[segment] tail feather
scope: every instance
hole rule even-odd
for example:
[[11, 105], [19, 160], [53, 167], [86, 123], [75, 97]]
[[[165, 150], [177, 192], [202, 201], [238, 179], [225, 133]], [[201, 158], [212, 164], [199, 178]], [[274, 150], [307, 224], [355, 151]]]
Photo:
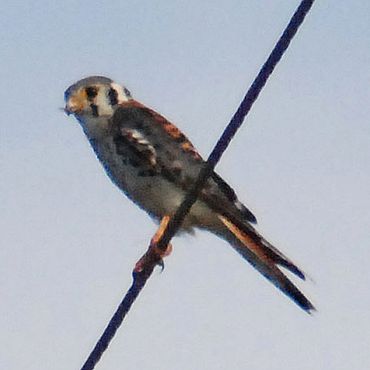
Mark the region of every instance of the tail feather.
[[272, 261], [281, 266], [285, 268], [303, 280], [305, 280], [305, 275], [303, 271], [297, 266], [287, 257], [276, 248], [267, 241], [260, 235], [254, 230], [253, 230], [256, 236], [257, 241], [256, 242], [260, 241], [260, 242], [264, 248], [265, 246], [264, 252], [270, 257]]
[[216, 202], [211, 197], [207, 197], [206, 201], [209, 206], [221, 217], [225, 218], [234, 224], [238, 228], [246, 233], [258, 244], [262, 244], [264, 248], [264, 252], [270, 257], [272, 261], [281, 266], [282, 266], [299, 277], [304, 280], [305, 276], [304, 272], [297, 267], [293, 262], [277, 249], [261, 236], [253, 227], [249, 222], [247, 224], [238, 212], [233, 212], [229, 209], [225, 208], [222, 204]]
[[308, 312], [315, 309], [313, 305], [299, 290], [282, 272], [276, 265], [281, 265], [304, 280], [305, 276], [304, 273], [279, 251], [269, 243], [250, 225], [235, 225], [235, 223], [225, 216], [219, 215], [221, 221], [231, 233], [237, 242], [233, 243], [234, 248], [259, 271], [269, 280], [285, 294], [289, 297], [299, 306], [303, 309]]

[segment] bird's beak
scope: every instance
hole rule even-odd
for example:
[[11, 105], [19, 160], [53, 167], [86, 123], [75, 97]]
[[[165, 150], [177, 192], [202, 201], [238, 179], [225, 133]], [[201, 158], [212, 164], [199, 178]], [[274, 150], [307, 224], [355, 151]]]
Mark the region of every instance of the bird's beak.
[[71, 102], [67, 102], [66, 106], [65, 104], [64, 112], [68, 115], [78, 113], [81, 109], [82, 108], [75, 104], [71, 104]]
[[80, 113], [83, 109], [83, 104], [82, 99], [80, 99], [77, 97], [70, 97], [67, 101], [66, 106], [65, 104], [64, 112], [68, 115], [72, 114], [76, 114]]
[[67, 105], [63, 108], [61, 108], [68, 116], [73, 113], [68, 105], [66, 104]]

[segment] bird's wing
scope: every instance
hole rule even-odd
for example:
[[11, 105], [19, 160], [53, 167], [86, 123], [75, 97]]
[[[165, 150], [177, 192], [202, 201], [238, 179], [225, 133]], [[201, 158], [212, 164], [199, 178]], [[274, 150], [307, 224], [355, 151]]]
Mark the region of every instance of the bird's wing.
[[154, 174], [160, 170], [157, 161], [157, 153], [151, 142], [147, 140], [140, 130], [134, 128], [124, 127], [117, 127], [114, 133], [113, 139], [117, 153], [117, 154], [121, 155], [135, 167], [139, 166], [145, 172], [150, 172]]
[[[132, 156], [140, 160], [142, 168], [145, 164], [149, 170], [159, 173], [169, 181], [180, 187], [185, 191], [194, 183], [204, 162], [202, 158], [190, 141], [179, 129], [165, 118], [137, 101], [132, 100], [128, 103], [123, 103], [116, 110], [112, 118], [112, 127], [114, 139], [117, 145], [122, 145], [123, 150], [129, 146]], [[234, 191], [217, 173], [213, 172], [204, 187], [199, 197], [201, 199], [211, 199], [210, 206], [216, 204], [234, 215], [252, 223], [256, 223], [256, 218], [250, 210], [239, 201]]]

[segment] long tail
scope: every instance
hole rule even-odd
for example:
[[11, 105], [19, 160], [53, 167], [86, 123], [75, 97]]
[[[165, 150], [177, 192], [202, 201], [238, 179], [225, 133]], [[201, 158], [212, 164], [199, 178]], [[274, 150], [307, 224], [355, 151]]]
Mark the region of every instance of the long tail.
[[225, 237], [241, 255], [278, 288], [304, 310], [309, 313], [316, 308], [313, 305], [299, 290], [282, 272], [278, 267], [278, 265], [282, 266], [304, 280], [306, 275], [292, 262], [267, 241], [249, 224], [243, 222], [239, 222], [235, 219], [231, 220], [227, 217], [219, 215], [219, 218], [229, 232]]

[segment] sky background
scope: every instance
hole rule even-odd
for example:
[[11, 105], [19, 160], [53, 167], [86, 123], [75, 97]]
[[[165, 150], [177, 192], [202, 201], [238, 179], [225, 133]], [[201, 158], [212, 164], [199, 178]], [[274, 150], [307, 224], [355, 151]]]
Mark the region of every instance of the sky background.
[[[94, 74], [104, 75], [126, 85], [135, 97], [175, 122], [191, 139], [203, 155], [207, 156], [299, 3], [285, 0], [195, 1], [112, 1], [108, 4], [101, 1], [2, 1], [0, 8], [1, 154], [0, 206], [1, 210], [0, 287], [0, 368], [5, 370], [80, 369], [131, 282], [131, 269], [145, 250], [156, 227], [145, 213], [127, 200], [105, 175], [75, 119], [62, 114], [64, 89], [79, 79]], [[368, 369], [370, 365], [370, 190], [370, 1], [318, 0], [217, 169], [258, 217], [258, 229], [309, 274], [310, 280], [297, 283], [319, 309], [313, 316], [307, 315], [257, 273], [223, 241], [204, 232], [173, 239], [174, 253], [167, 259], [163, 274], [156, 270], [96, 369], [103, 370], [121, 369], [202, 370], [228, 369], [281, 370]]]

